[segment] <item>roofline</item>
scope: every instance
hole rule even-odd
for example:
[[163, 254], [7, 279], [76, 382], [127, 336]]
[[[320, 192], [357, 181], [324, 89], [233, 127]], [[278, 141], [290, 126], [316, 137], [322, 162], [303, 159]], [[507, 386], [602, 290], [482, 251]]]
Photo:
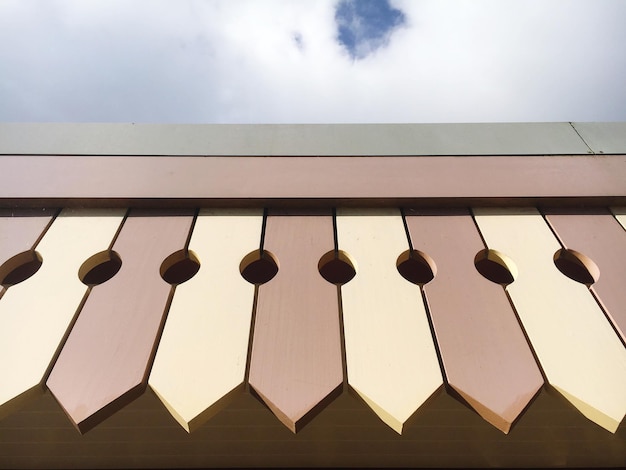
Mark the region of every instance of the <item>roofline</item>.
[[503, 123], [481, 124], [331, 124], [259, 125], [75, 124], [0, 124], [0, 207], [13, 208], [73, 206], [274, 207], [319, 207], [357, 205], [406, 207], [492, 205], [626, 205], [626, 123]]
[[101, 206], [246, 206], [283, 207], [296, 205], [321, 207], [349, 205], [392, 206], [466, 206], [479, 204], [536, 205], [543, 206], [547, 204], [626, 205], [626, 155], [598, 156], [445, 156], [411, 157], [386, 156], [378, 157], [341, 156], [327, 157], [196, 157], [178, 156], [156, 157], [134, 156], [19, 156], [0, 156], [0, 207]]
[[353, 124], [146, 124], [124, 123], [0, 123], [0, 155], [87, 155], [252, 156], [373, 156], [394, 155], [398, 156], [479, 155], [561, 155], [626, 154], [626, 122], [584, 123], [553, 122], [547, 123]]

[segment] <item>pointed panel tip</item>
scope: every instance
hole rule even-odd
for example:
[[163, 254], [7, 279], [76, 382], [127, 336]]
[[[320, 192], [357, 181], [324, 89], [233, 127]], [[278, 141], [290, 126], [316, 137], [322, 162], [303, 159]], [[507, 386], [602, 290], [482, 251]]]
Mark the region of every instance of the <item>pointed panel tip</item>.
[[266, 406], [270, 409], [275, 416], [289, 429], [295, 434], [299, 432], [343, 392], [343, 383], [341, 383], [325, 396], [325, 397], [318, 401], [316, 405], [302, 412], [296, 413], [289, 413], [282, 409], [275, 403], [251, 384], [250, 389], [253, 395]]
[[513, 411], [509, 409], [504, 412], [497, 412], [487, 406], [479, 400], [450, 383], [453, 392], [451, 395], [473, 410], [487, 422], [505, 434], [509, 434], [513, 421], [518, 417], [522, 410], [518, 409]]
[[250, 390], [253, 396], [256, 398], [264, 405], [278, 418], [280, 422], [288, 428], [292, 433], [297, 434], [296, 418], [289, 416], [285, 413], [275, 404], [262, 393], [258, 390], [250, 383]]
[[396, 416], [387, 410], [385, 408], [353, 386], [351, 388], [355, 395], [364, 401], [376, 414], [384, 423], [401, 436], [406, 422], [411, 416], [402, 417], [404, 416]]
[[178, 423], [179, 425], [189, 433], [191, 433], [190, 424], [191, 420], [184, 416], [178, 410], [173, 404], [169, 402], [165, 396], [159, 392], [158, 388], [154, 384], [149, 382], [149, 386], [150, 388], [165, 407], [172, 416]]
[[556, 390], [586, 417], [593, 422], [612, 433], [616, 433], [619, 426], [625, 415], [618, 416], [614, 415], [610, 416], [604, 412], [584, 401], [580, 398], [553, 384], [552, 387]]

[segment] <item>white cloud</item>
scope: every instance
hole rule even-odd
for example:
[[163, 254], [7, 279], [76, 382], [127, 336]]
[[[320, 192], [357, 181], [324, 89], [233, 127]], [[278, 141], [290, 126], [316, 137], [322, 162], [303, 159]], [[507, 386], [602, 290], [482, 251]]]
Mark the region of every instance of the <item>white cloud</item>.
[[459, 0], [396, 0], [391, 3], [406, 14], [407, 25], [395, 31], [386, 46], [355, 62], [337, 42], [333, 0], [169, 0], [133, 1], [123, 0], [0, 0], [0, 121], [252, 122], [429, 122], [626, 120], [626, 55], [623, 51], [626, 35], [621, 21], [626, 17], [626, 2], [619, 0]]

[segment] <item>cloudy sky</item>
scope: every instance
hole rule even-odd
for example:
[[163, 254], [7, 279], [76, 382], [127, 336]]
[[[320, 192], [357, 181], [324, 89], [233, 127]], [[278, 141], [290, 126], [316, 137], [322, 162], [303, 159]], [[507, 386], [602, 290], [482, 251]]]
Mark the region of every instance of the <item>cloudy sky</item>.
[[25, 122], [294, 123], [564, 121], [626, 121], [626, 0], [0, 0], [0, 122]]

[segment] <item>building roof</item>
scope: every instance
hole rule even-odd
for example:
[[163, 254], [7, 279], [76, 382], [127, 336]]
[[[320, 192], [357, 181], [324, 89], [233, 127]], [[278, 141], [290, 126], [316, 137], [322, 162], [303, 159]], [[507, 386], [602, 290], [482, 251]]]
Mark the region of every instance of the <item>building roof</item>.
[[481, 124], [277, 125], [0, 124], [0, 371], [0, 466], [18, 468], [337, 466], [472, 467], [626, 466], [626, 436], [622, 422], [626, 409], [626, 299], [622, 287], [626, 274], [626, 123], [487, 123]]

